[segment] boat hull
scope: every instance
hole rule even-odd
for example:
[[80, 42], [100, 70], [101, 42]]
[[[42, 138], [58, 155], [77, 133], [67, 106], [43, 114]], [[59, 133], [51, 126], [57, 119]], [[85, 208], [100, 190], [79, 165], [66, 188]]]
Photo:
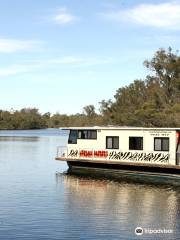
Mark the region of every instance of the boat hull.
[[68, 167], [69, 165], [68, 173], [77, 175], [82, 176], [89, 176], [94, 178], [98, 178], [118, 180], [123, 180], [127, 181], [136, 182], [155, 184], [169, 184], [173, 185], [180, 186], [180, 169], [178, 168], [167, 168], [169, 167], [163, 168], [164, 167], [154, 166], [154, 165], [151, 167], [144, 165], [115, 164], [108, 164], [91, 162], [71, 161], [67, 161]]

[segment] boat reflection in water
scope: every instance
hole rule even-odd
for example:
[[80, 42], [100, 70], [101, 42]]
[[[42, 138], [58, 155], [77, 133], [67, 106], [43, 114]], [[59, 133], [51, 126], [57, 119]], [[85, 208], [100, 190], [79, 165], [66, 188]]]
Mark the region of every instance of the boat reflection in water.
[[[123, 181], [116, 182], [112, 181], [94, 179], [87, 177], [83, 177], [64, 174], [56, 174], [57, 187], [63, 185], [58, 183], [64, 181], [64, 197], [65, 195], [64, 203], [71, 213], [73, 221], [78, 218], [83, 224], [88, 223], [89, 228], [93, 229], [92, 235], [96, 236], [102, 234], [108, 238], [108, 236], [114, 239], [120, 236], [124, 239], [128, 236], [129, 239], [134, 239], [134, 229], [138, 226], [148, 229], [168, 229], [172, 230], [172, 234], [164, 236], [167, 239], [176, 239], [176, 237], [180, 235], [180, 203], [178, 200], [180, 196], [180, 190], [171, 186], [160, 186], [130, 183]], [[157, 236], [153, 236], [158, 240]]]

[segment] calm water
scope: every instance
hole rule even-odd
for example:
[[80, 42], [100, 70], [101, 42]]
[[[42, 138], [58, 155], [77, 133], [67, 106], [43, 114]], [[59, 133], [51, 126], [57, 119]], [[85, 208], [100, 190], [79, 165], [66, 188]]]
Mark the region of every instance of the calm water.
[[[131, 183], [92, 179], [85, 177], [79, 177], [71, 176], [62, 173], [67, 169], [66, 163], [54, 161], [56, 153], [56, 146], [60, 145], [64, 145], [67, 139], [66, 135], [61, 135], [60, 130], [43, 130], [39, 131], [0, 131], [0, 239], [4, 240], [9, 239], [50, 239], [100, 239], [104, 240], [115, 239], [180, 239], [180, 189], [170, 186], [155, 186]], [[174, 233], [164, 234], [150, 234], [146, 233], [141, 236], [136, 236], [134, 231], [137, 226], [148, 229], [169, 229]]]

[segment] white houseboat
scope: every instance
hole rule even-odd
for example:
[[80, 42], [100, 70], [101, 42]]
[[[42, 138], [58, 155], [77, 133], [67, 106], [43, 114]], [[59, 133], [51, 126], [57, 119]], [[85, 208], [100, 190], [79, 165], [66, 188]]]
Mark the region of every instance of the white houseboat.
[[180, 177], [180, 128], [150, 128], [128, 127], [75, 127], [63, 129], [65, 130], [69, 130], [68, 145], [58, 147], [56, 160], [66, 161], [71, 170], [84, 169], [91, 171], [88, 169], [108, 169], [115, 170], [117, 174], [121, 172], [137, 173], [138, 175], [146, 173], [150, 175], [164, 176], [169, 175], [172, 177]]

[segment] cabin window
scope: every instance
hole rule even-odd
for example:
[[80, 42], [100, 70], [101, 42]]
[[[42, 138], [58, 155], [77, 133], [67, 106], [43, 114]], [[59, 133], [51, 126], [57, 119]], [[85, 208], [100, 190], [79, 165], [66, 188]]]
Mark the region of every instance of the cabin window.
[[163, 138], [154, 138], [154, 151], [169, 151], [169, 138], [165, 137], [161, 137]]
[[68, 144], [77, 144], [77, 130], [70, 130], [69, 139], [68, 140]]
[[97, 131], [95, 130], [78, 130], [78, 139], [97, 139]]
[[129, 137], [129, 150], [143, 150], [143, 137]]
[[115, 136], [107, 136], [106, 139], [106, 149], [119, 149], [119, 137]]

